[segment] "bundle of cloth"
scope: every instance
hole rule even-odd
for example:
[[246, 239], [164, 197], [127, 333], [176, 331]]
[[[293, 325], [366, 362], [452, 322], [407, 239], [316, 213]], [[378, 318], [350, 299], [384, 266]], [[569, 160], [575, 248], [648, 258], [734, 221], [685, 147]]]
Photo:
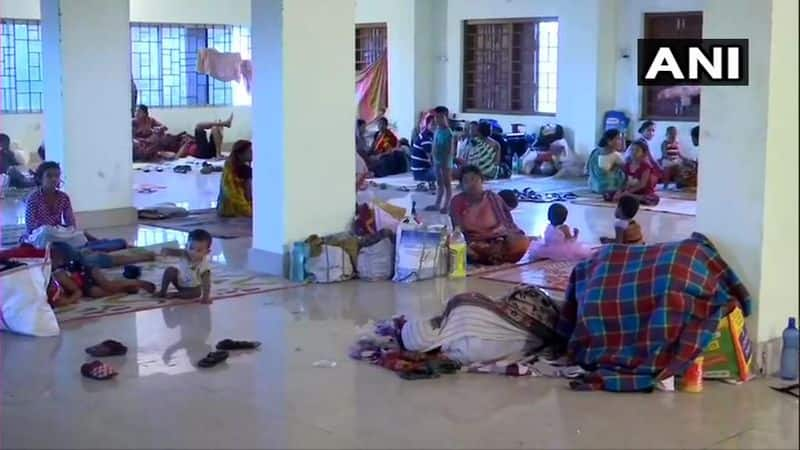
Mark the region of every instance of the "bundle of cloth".
[[747, 290], [710, 241], [703, 234], [695, 233], [689, 238], [681, 241], [647, 246], [611, 245], [603, 247], [591, 258], [577, 264], [571, 275], [557, 330], [567, 341], [567, 359], [588, 371], [581, 380], [572, 382], [573, 389], [639, 392], [652, 391], [659, 381], [683, 374], [697, 356], [701, 355], [713, 338], [720, 321], [738, 305], [746, 317], [751, 311], [751, 299]]

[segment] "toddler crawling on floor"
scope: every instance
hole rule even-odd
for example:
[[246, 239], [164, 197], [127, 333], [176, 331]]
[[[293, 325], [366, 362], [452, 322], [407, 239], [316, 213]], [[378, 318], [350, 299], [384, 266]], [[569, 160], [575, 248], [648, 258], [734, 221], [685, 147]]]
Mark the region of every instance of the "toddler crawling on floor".
[[171, 284], [178, 290], [171, 296], [183, 299], [200, 299], [201, 303], [210, 304], [211, 276], [209, 260], [210, 249], [212, 242], [212, 237], [206, 230], [196, 229], [189, 233], [186, 249], [174, 249], [166, 248], [162, 250], [162, 255], [180, 258], [177, 265], [169, 267], [165, 270], [162, 279], [161, 288], [158, 294], [159, 297], [166, 297]]

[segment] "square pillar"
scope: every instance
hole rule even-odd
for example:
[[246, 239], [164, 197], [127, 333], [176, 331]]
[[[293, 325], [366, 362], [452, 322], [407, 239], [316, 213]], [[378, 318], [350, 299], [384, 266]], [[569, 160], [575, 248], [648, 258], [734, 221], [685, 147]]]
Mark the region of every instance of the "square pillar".
[[304, 239], [311, 234], [323, 235], [347, 230], [355, 212], [355, 153], [354, 130], [356, 113], [354, 97], [355, 75], [354, 44], [355, 0], [251, 0], [252, 54], [254, 69], [252, 113], [254, 154], [253, 202], [254, 206], [253, 224], [254, 232], [250, 263], [253, 269], [274, 274], [285, 274], [284, 256], [291, 242]]
[[65, 183], [64, 189], [69, 193], [81, 227], [115, 226], [135, 223], [135, 210], [132, 206], [132, 149], [130, 111], [130, 77], [131, 71], [129, 17], [129, 0], [41, 0], [43, 62], [44, 68], [44, 135], [48, 159], [60, 162]]
[[760, 2], [745, 0], [732, 0], [724, 2], [709, 2], [704, 14], [704, 38], [749, 38], [749, 86], [709, 86], [702, 89], [699, 153], [698, 231], [707, 234], [741, 278], [754, 297], [754, 314], [749, 321], [751, 337], [760, 345], [754, 359], [769, 371], [773, 370], [778, 359], [781, 333], [789, 316], [797, 315], [798, 289], [798, 101], [797, 70], [798, 2], [794, 0], [775, 0]]

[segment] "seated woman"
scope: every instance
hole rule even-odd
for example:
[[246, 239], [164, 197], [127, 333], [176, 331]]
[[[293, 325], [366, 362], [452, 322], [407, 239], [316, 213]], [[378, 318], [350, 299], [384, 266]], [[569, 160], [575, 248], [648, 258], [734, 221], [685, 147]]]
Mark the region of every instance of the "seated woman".
[[640, 142], [636, 141], [630, 145], [630, 157], [625, 166], [625, 172], [627, 176], [627, 187], [621, 192], [622, 196], [626, 194], [639, 200], [640, 204], [652, 206], [659, 204], [659, 197], [656, 195], [655, 190], [658, 178], [653, 175], [654, 169], [651, 163], [646, 150]]
[[501, 160], [502, 155], [500, 144], [491, 137], [491, 127], [489, 123], [482, 122], [478, 124], [478, 132], [477, 136], [473, 138], [469, 147], [466, 159], [466, 164], [478, 167], [485, 179], [493, 179], [508, 178], [510, 174], [510, 169], [503, 164]]
[[[9, 186], [22, 189], [33, 187], [35, 186], [34, 180], [30, 179], [27, 170], [23, 169], [24, 165], [17, 157], [11, 147], [11, 141], [9, 136], [4, 133], [0, 133], [0, 175], [5, 175]], [[0, 195], [5, 187], [4, 185], [0, 185]]]
[[252, 143], [247, 140], [239, 140], [234, 144], [230, 155], [225, 163], [220, 183], [220, 190], [217, 209], [220, 217], [252, 217], [252, 170], [251, 166], [252, 156]]
[[[653, 170], [653, 175], [660, 180], [664, 174], [659, 160], [663, 155], [663, 154], [658, 157], [654, 154], [653, 146], [651, 144], [655, 136], [656, 130], [656, 123], [650, 120], [645, 120], [638, 129], [639, 136], [633, 142], [639, 143], [641, 147], [646, 153], [646, 155]], [[630, 148], [626, 152], [625, 159], [630, 160]]]
[[378, 131], [375, 133], [371, 148], [368, 153], [369, 158], [366, 162], [370, 169], [377, 177], [381, 177], [407, 172], [407, 161], [405, 153], [399, 146], [400, 142], [395, 134], [388, 128], [388, 120], [384, 117], [377, 119]]
[[[47, 243], [62, 241], [67, 238], [78, 247], [86, 247], [80, 252], [95, 265], [104, 268], [153, 260], [155, 255], [151, 252], [141, 251], [115, 255], [93, 252], [92, 249], [107, 251], [119, 250], [127, 248], [127, 244], [123, 239], [99, 240], [87, 233], [77, 230], [77, 224], [69, 196], [64, 192], [60, 190], [61, 178], [61, 170], [58, 162], [46, 161], [39, 166], [35, 174], [35, 178], [38, 188], [27, 197], [25, 205], [25, 213], [26, 231], [20, 240], [24, 243]], [[58, 228], [72, 228], [72, 233], [59, 233]], [[41, 235], [33, 242], [31, 241], [34, 234]]]
[[472, 165], [467, 165], [461, 169], [460, 178], [462, 191], [451, 200], [451, 215], [454, 226], [460, 227], [464, 234], [468, 245], [468, 259], [475, 263], [493, 265], [518, 262], [527, 252], [530, 241], [514, 222], [509, 208], [499, 195], [491, 191], [484, 190], [483, 185], [484, 177], [480, 169]]
[[624, 170], [624, 160], [620, 152], [623, 148], [622, 133], [616, 129], [610, 129], [605, 132], [601, 138], [596, 149], [592, 151], [587, 162], [587, 169], [589, 176], [589, 187], [594, 192], [603, 195], [604, 200], [612, 201], [617, 193], [624, 188], [626, 177]]
[[166, 150], [170, 143], [170, 138], [166, 135], [167, 127], [157, 120], [149, 115], [149, 108], [145, 105], [138, 105], [132, 122], [133, 142], [133, 157], [134, 161], [152, 161], [158, 159], [170, 159], [174, 158], [174, 154], [178, 149], [173, 152]]

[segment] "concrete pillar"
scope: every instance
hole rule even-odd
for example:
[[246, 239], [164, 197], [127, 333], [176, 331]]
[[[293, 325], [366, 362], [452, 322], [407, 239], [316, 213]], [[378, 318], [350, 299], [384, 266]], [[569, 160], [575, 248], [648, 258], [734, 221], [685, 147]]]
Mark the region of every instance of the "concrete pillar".
[[41, 0], [43, 63], [45, 72], [44, 107], [45, 142], [48, 159], [61, 162], [65, 184], [65, 190], [69, 193], [80, 224], [84, 228], [132, 224], [136, 217], [132, 202], [132, 163], [130, 109], [130, 69], [129, 0]]
[[355, 4], [353, 0], [252, 0], [252, 51], [254, 70], [252, 115], [254, 148], [253, 219], [254, 232], [251, 267], [269, 273], [284, 273], [284, 256], [291, 242], [304, 239], [311, 234], [324, 234], [344, 231], [349, 225], [355, 211], [354, 92], [354, 24]]
[[797, 253], [798, 227], [798, 98], [797, 75], [798, 4], [796, 0], [777, 0], [758, 2], [747, 0], [732, 0], [724, 2], [709, 2], [704, 13], [704, 38], [749, 38], [749, 86], [703, 87], [701, 97], [700, 165], [697, 228], [713, 240], [723, 255], [741, 277], [755, 299], [755, 313], [749, 323], [754, 340], [766, 346], [757, 355], [757, 362], [773, 366], [776, 344], [788, 316], [797, 314], [798, 290], [798, 260]]

